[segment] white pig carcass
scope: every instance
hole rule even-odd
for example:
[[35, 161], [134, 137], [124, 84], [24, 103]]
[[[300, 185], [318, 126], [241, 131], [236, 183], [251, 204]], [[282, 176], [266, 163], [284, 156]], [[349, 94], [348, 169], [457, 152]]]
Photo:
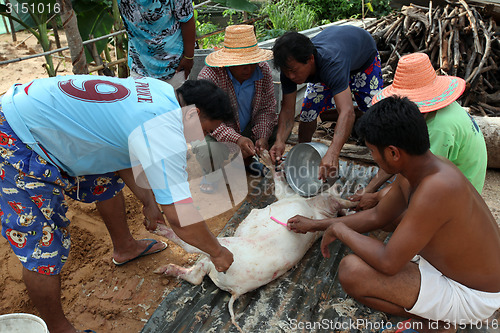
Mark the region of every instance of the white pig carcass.
[[[286, 223], [288, 219], [296, 215], [302, 215], [310, 218], [317, 219], [336, 216], [337, 211], [348, 206], [353, 206], [351, 202], [341, 199], [331, 191], [325, 192], [311, 198], [303, 198], [293, 192], [284, 179], [281, 173], [276, 173], [272, 170], [275, 183], [275, 196], [279, 200], [262, 209], [253, 209], [237, 228], [233, 237], [218, 237], [221, 245], [228, 248], [234, 254], [234, 262], [225, 273], [218, 272], [210, 260], [206, 255], [193, 266], [186, 268], [173, 264], [169, 264], [156, 270], [155, 272], [178, 277], [196, 285], [201, 283], [204, 276], [208, 275], [217, 287], [232, 294], [228, 307], [233, 323], [241, 331], [235, 320], [233, 308], [234, 301], [241, 295], [269, 283], [282, 275], [299, 262], [311, 246], [321, 236], [320, 232], [297, 234], [271, 219], [272, 216], [279, 221]], [[165, 237], [182, 246], [187, 252], [196, 253], [202, 253], [201, 251], [184, 242], [169, 228], [160, 225], [156, 233]]]

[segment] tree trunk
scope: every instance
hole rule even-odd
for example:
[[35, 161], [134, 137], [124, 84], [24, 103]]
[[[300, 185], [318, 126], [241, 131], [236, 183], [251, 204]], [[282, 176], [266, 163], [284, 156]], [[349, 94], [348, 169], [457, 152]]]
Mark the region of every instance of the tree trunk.
[[488, 168], [500, 168], [500, 117], [483, 117], [473, 116], [476, 122], [479, 126], [484, 136], [486, 144], [488, 157]]
[[87, 64], [81, 36], [78, 29], [76, 15], [72, 7], [71, 0], [57, 0], [61, 7], [61, 11], [60, 14], [70, 50], [72, 61], [73, 68], [72, 70], [74, 74], [88, 74], [88, 68]]
[[[124, 58], [127, 58], [127, 54], [124, 49], [124, 38], [123, 34], [115, 36], [115, 46], [116, 50], [117, 60]], [[117, 0], [113, 0], [113, 5], [114, 31], [121, 31], [124, 27], [119, 11]], [[118, 66], [118, 77], [125, 78], [129, 76], [129, 72], [128, 67], [126, 63], [120, 63]]]
[[[13, 42], [16, 42], [17, 40], [16, 32], [14, 27], [14, 23], [12, 19], [9, 17], [8, 19], [10, 27], [11, 33], [12, 38]], [[9, 0], [5, 0], [5, 4], [9, 4]]]

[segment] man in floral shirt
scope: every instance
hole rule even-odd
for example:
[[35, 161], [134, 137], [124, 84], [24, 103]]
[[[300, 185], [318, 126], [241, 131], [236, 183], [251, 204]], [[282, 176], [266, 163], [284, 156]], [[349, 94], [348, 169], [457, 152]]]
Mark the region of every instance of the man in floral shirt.
[[297, 32], [287, 32], [277, 40], [273, 48], [274, 65], [281, 70], [281, 80], [283, 95], [282, 107], [279, 117], [277, 139], [270, 152], [273, 160], [281, 159], [285, 146], [285, 142], [293, 127], [297, 89], [298, 84], [308, 83], [300, 117], [299, 134], [299, 142], [310, 142], [316, 127], [316, 120], [319, 114], [330, 109], [336, 109], [338, 117], [333, 140], [320, 165], [320, 179], [334, 177], [337, 171], [340, 150], [349, 137], [355, 120], [355, 112], [352, 98], [353, 94], [360, 111], [365, 111], [371, 104], [372, 97], [379, 92], [383, 84], [380, 65], [380, 59], [375, 42], [368, 32], [360, 28], [352, 26], [333, 26], [324, 30], [311, 39]]
[[129, 38], [128, 54], [129, 54], [128, 64], [133, 77], [140, 76], [151, 77], [162, 80], [170, 84], [176, 89], [186, 80], [192, 68], [193, 64], [195, 37], [195, 20], [193, 14], [192, 0], [145, 1], [141, 0], [118, 0], [119, 9]]

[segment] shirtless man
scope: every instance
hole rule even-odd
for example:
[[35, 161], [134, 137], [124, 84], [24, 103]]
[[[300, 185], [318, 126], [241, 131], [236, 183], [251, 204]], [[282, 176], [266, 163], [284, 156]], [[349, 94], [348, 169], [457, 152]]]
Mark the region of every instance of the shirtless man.
[[[345, 257], [339, 265], [339, 279], [345, 291], [361, 303], [381, 311], [400, 316], [418, 317], [447, 324], [474, 324], [490, 317], [500, 306], [500, 230], [484, 201], [460, 170], [450, 162], [434, 155], [429, 150], [429, 141], [425, 122], [417, 106], [406, 98], [390, 97], [374, 105], [360, 120], [356, 130], [364, 139], [378, 165], [388, 173], [398, 174], [398, 179], [387, 195], [372, 209], [343, 217], [321, 220], [311, 220], [301, 216], [296, 216], [288, 220], [288, 228], [299, 233], [326, 229], [321, 245], [323, 256], [330, 257], [328, 245], [337, 239], [351, 248], [354, 253]], [[387, 244], [362, 234], [376, 229], [395, 230]]]

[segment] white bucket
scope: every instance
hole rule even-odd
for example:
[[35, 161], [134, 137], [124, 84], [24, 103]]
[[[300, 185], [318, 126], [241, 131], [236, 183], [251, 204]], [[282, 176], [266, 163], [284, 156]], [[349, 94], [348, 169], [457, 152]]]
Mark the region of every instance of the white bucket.
[[0, 315], [0, 333], [47, 333], [49, 332], [45, 323], [42, 319], [34, 315], [25, 313], [15, 313], [11, 314]]

